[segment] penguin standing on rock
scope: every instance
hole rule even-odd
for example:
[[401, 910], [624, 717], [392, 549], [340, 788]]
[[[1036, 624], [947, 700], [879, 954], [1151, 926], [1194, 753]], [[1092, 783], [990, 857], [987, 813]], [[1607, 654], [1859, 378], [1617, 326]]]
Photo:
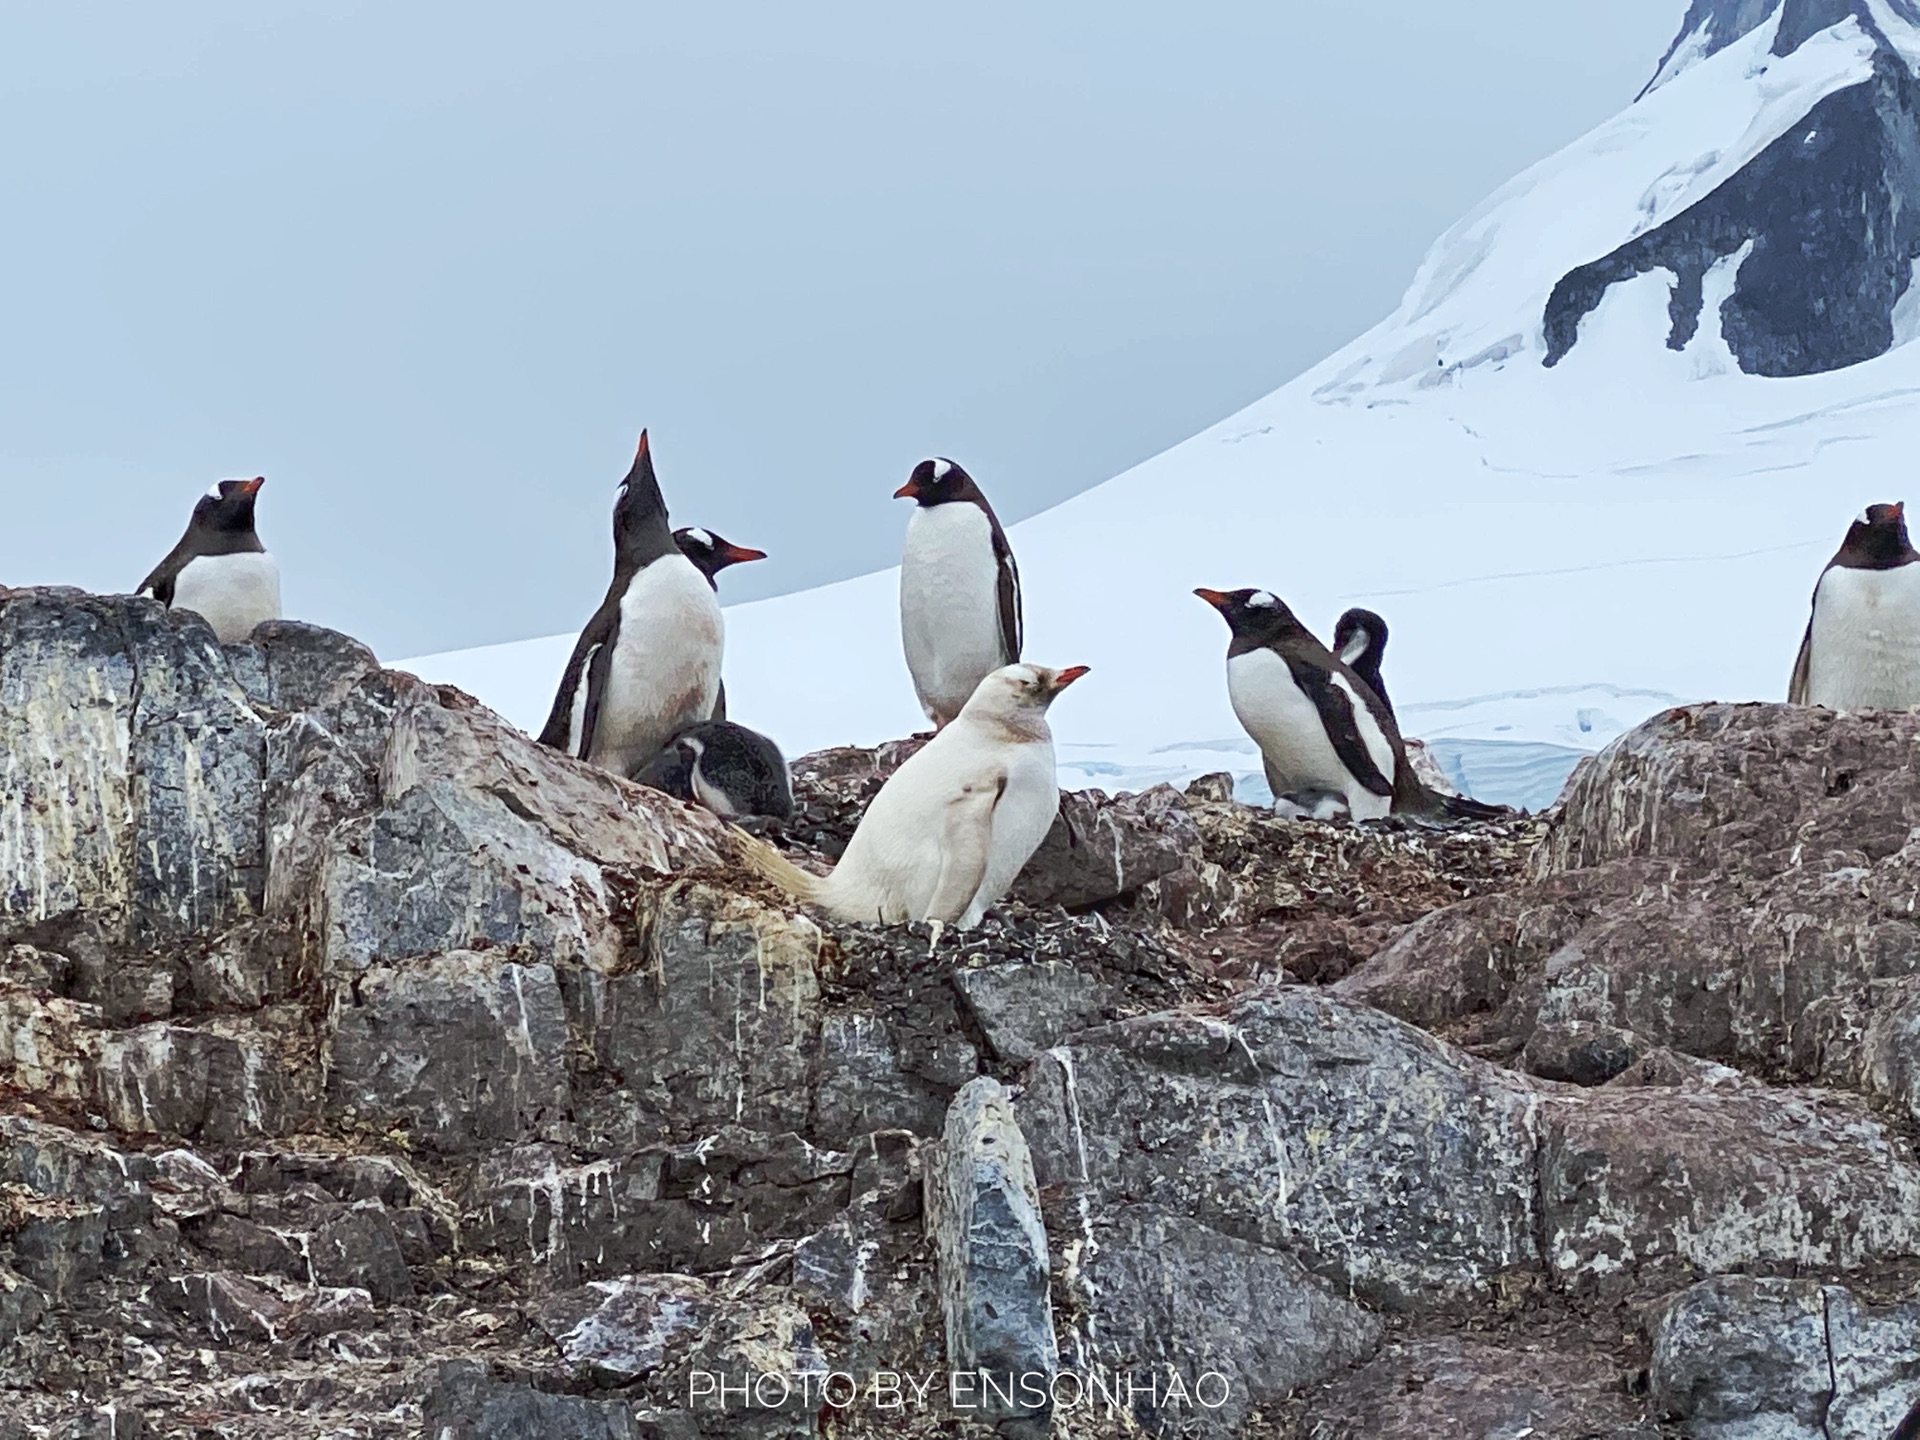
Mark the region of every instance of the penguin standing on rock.
[[1392, 705], [1381, 676], [1381, 665], [1389, 630], [1383, 618], [1371, 610], [1355, 607], [1344, 612], [1335, 623], [1333, 650], [1339, 659], [1364, 681], [1392, 714]]
[[869, 805], [836, 868], [824, 878], [801, 870], [777, 850], [751, 837], [739, 837], [745, 860], [775, 885], [841, 919], [892, 924], [925, 921], [933, 925], [936, 946], [943, 926], [971, 927], [1006, 891], [1053, 825], [1060, 804], [1047, 708], [1062, 691], [1086, 672], [1086, 666], [1055, 670], [1027, 663], [1002, 667], [981, 681], [956, 718], [895, 771]]
[[255, 502], [265, 477], [243, 480], [222, 480], [196, 502], [185, 535], [138, 587], [138, 594], [151, 596], [171, 608], [195, 611], [205, 618], [222, 644], [243, 644], [258, 624], [281, 616], [278, 564], [260, 541], [255, 530]]
[[1920, 705], [1920, 563], [1906, 530], [1903, 503], [1871, 505], [1849, 528], [1841, 546], [1815, 584], [1809, 621], [1789, 685], [1788, 702], [1843, 709], [1904, 708]]
[[1326, 649], [1276, 596], [1264, 590], [1244, 589], [1228, 592], [1200, 589], [1193, 592], [1221, 612], [1232, 632], [1227, 661], [1229, 697], [1237, 717], [1261, 750], [1268, 782], [1277, 801], [1288, 800], [1297, 812], [1320, 813], [1330, 796], [1344, 798], [1347, 813], [1356, 821], [1378, 819], [1396, 811], [1436, 819], [1490, 818], [1507, 812], [1463, 797], [1438, 795], [1415, 777], [1390, 707], [1343, 660]]
[[917, 501], [908, 525], [900, 576], [901, 621], [906, 659], [921, 707], [938, 730], [955, 719], [983, 677], [1020, 660], [1023, 638], [1019, 575], [1008, 540], [988, 501], [966, 471], [950, 460], [938, 458], [920, 462], [894, 496]]
[[632, 467], [620, 486], [613, 514], [615, 567], [607, 594], [581, 634], [566, 667], [540, 742], [627, 777], [653, 758], [677, 730], [712, 714], [719, 692], [725, 627], [713, 584], [676, 544], [643, 430]]
[[[717, 573], [733, 565], [765, 559], [767, 552], [735, 545], [714, 533], [698, 527], [684, 527], [673, 532], [674, 541], [681, 551], [707, 579], [710, 586], [717, 592]], [[717, 720], [726, 720], [726, 693], [722, 682], [711, 718]]]
[[731, 820], [752, 816], [791, 818], [794, 808], [788, 767], [777, 745], [766, 736], [725, 720], [707, 720], [683, 728], [636, 777], [639, 782], [687, 802], [699, 804], [721, 818]]

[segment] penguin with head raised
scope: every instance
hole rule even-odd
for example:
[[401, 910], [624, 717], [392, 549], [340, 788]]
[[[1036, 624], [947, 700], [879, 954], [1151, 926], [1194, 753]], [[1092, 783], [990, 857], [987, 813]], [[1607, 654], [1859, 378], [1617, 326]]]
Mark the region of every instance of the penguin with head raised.
[[687, 802], [701, 805], [723, 819], [734, 820], [755, 815], [786, 819], [795, 812], [788, 767], [777, 745], [769, 738], [737, 724], [721, 720], [705, 720], [683, 728], [635, 778], [640, 782]]
[[1788, 701], [1840, 709], [1905, 708], [1920, 704], [1920, 563], [1905, 526], [1903, 503], [1873, 505], [1851, 524], [1842, 543], [1815, 585], [1809, 620], [1790, 680]]
[[1388, 628], [1383, 618], [1371, 610], [1355, 607], [1347, 610], [1336, 620], [1333, 648], [1340, 660], [1369, 685], [1391, 715], [1392, 706], [1381, 675], [1381, 664], [1388, 637]]
[[1047, 709], [1063, 690], [1086, 672], [1086, 666], [1057, 670], [1025, 663], [1003, 667], [982, 680], [956, 717], [891, 775], [868, 807], [838, 864], [825, 878], [802, 871], [771, 847], [746, 836], [741, 842], [745, 859], [774, 884], [842, 919], [880, 923], [931, 922], [937, 938], [941, 926], [971, 927], [1004, 894], [1052, 827], [1060, 803]]
[[900, 607], [905, 655], [919, 702], [937, 730], [954, 720], [984, 676], [1020, 660], [1023, 638], [1019, 574], [1006, 535], [985, 496], [964, 469], [948, 459], [920, 461], [894, 498], [912, 498], [917, 506], [909, 519], [900, 572]]
[[[732, 565], [766, 559], [766, 552], [732, 544], [713, 532], [697, 527], [683, 527], [672, 532], [677, 547], [701, 572], [717, 593], [717, 574]], [[717, 720], [726, 720], [726, 691], [722, 682], [711, 718]]]
[[267, 551], [255, 531], [255, 504], [265, 477], [245, 480], [221, 480], [197, 501], [182, 539], [138, 587], [137, 593], [154, 597], [170, 608], [194, 611], [205, 618], [222, 644], [243, 644], [258, 624], [281, 616], [279, 567]]
[[539, 741], [628, 778], [654, 757], [677, 730], [712, 713], [719, 690], [725, 628], [714, 586], [675, 542], [653, 466], [647, 434], [643, 431], [632, 467], [619, 488], [613, 515], [615, 573], [605, 597], [576, 642]]
[[1341, 797], [1352, 820], [1373, 820], [1398, 812], [1434, 819], [1490, 818], [1507, 812], [1464, 797], [1438, 795], [1420, 782], [1410, 766], [1394, 716], [1384, 700], [1341, 659], [1323, 646], [1276, 596], [1266, 590], [1244, 589], [1227, 592], [1202, 589], [1193, 592], [1220, 612], [1232, 631], [1227, 660], [1229, 699], [1239, 721], [1260, 748], [1269, 785], [1276, 798], [1312, 795], [1317, 814], [1331, 795]]

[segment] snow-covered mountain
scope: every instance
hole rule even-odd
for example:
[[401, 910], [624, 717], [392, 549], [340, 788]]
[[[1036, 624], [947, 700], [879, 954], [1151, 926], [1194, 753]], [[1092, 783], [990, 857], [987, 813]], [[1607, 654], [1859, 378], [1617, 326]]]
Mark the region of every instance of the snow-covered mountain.
[[[1920, 296], [1908, 287], [1920, 249], [1919, 2], [1906, 0], [1693, 0], [1681, 34], [1643, 96], [1596, 130], [1517, 177], [1439, 238], [1394, 315], [1280, 391], [1120, 476], [1011, 529], [1025, 579], [1029, 658], [1094, 667], [1055, 714], [1066, 778], [1118, 788], [1224, 768], [1252, 778], [1259, 769], [1223, 691], [1224, 627], [1191, 588], [1265, 585], [1325, 633], [1344, 606], [1367, 603], [1393, 626], [1385, 670], [1404, 723], [1480, 795], [1544, 804], [1575, 757], [1677, 699], [1781, 697], [1816, 574], [1856, 511], [1907, 494], [1907, 461], [1920, 440]], [[728, 610], [731, 712], [797, 753], [826, 744], [873, 741], [921, 726], [900, 654], [892, 571]], [[543, 719], [570, 636], [409, 661], [421, 675], [462, 685], [523, 726]], [[874, 504], [883, 504], [900, 477], [874, 476]]]

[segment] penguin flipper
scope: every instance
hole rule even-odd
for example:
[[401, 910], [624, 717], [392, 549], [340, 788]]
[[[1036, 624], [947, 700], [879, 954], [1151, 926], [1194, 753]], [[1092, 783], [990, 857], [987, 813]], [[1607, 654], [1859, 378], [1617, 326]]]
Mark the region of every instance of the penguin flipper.
[[1790, 680], [1787, 696], [1788, 703], [1802, 705], [1810, 703], [1808, 699], [1810, 688], [1810, 660], [1812, 621], [1811, 615], [1800, 646]]
[[715, 721], [725, 721], [727, 717], [727, 709], [726, 694], [723, 679], [718, 686], [715, 704], [712, 713], [708, 718]]
[[[619, 627], [619, 609], [616, 601], [603, 604], [581, 632], [565, 669], [550, 714], [538, 738], [539, 743], [583, 759], [589, 753], [600, 700]], [[579, 701], [582, 685], [586, 687], [584, 708]], [[576, 714], [582, 715], [577, 735], [574, 723]]]
[[1360, 731], [1353, 693], [1335, 682], [1338, 673], [1288, 659], [1287, 663], [1297, 685], [1313, 703], [1338, 759], [1360, 785], [1374, 795], [1388, 797], [1394, 795], [1395, 785], [1377, 765]]
[[996, 518], [992, 523], [993, 551], [996, 559], [998, 620], [1003, 653], [1008, 664], [1017, 663], [1021, 657], [1024, 639], [1022, 603], [1018, 570], [1010, 545]]
[[943, 924], [955, 923], [971, 908], [985, 877], [991, 849], [994, 810], [1008, 782], [1004, 771], [968, 785], [947, 804], [942, 820], [940, 872], [924, 918]]
[[134, 590], [135, 595], [150, 595], [168, 607], [172, 607], [178, 573], [184, 568], [186, 541], [185, 536]]

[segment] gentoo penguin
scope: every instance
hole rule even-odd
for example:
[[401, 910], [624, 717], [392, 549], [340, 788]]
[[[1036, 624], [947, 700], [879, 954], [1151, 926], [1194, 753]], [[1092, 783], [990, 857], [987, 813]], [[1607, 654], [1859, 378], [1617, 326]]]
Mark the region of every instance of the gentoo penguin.
[[[765, 559], [767, 552], [735, 545], [714, 533], [698, 527], [684, 527], [673, 532], [674, 541], [683, 554], [698, 568], [717, 593], [717, 573], [731, 565]], [[726, 720], [726, 694], [723, 682], [719, 689], [711, 719]]]
[[607, 594], [576, 642], [539, 741], [628, 777], [654, 757], [676, 730], [711, 715], [719, 692], [724, 624], [713, 584], [676, 545], [643, 430], [632, 467], [620, 486], [613, 514], [615, 572]]
[[1920, 705], [1920, 563], [1920, 555], [1909, 541], [1902, 503], [1872, 505], [1854, 522], [1814, 588], [1810, 618], [1790, 681], [1789, 702], [1839, 709], [1902, 708]]
[[955, 718], [983, 677], [1020, 659], [1023, 639], [1019, 575], [1007, 538], [989, 503], [965, 470], [948, 459], [920, 461], [894, 498], [913, 498], [917, 504], [908, 524], [900, 575], [900, 603], [905, 656], [921, 707], [938, 730]]
[[725, 720], [705, 720], [683, 728], [636, 777], [639, 782], [690, 803], [698, 803], [725, 820], [751, 816], [791, 817], [794, 807], [787, 764], [777, 745], [766, 736]]
[[182, 539], [138, 587], [137, 593], [154, 597], [169, 607], [194, 611], [207, 620], [221, 644], [243, 644], [258, 624], [281, 616], [278, 564], [259, 539], [254, 524], [256, 498], [265, 477], [245, 480], [221, 480], [197, 501]]
[[1193, 592], [1221, 612], [1232, 632], [1227, 661], [1229, 697], [1237, 717], [1261, 750], [1268, 782], [1275, 797], [1313, 796], [1311, 807], [1293, 800], [1294, 809], [1320, 813], [1329, 794], [1344, 797], [1348, 814], [1356, 821], [1378, 819], [1396, 811], [1436, 818], [1485, 818], [1504, 813], [1499, 807], [1430, 791], [1413, 774], [1391, 710], [1345, 662], [1324, 647], [1277, 597], [1264, 590], [1244, 589], [1228, 592], [1200, 589]]
[[802, 871], [776, 850], [747, 836], [740, 841], [747, 860], [774, 884], [842, 919], [886, 923], [929, 921], [937, 939], [943, 925], [972, 926], [1004, 894], [1053, 824], [1059, 801], [1047, 709], [1060, 692], [1086, 672], [1086, 666], [1058, 670], [1017, 663], [997, 670], [982, 680], [955, 719], [889, 777], [866, 811], [837, 866], [825, 878]]
[[1335, 623], [1333, 648], [1340, 660], [1369, 685], [1391, 714], [1392, 706], [1381, 676], [1381, 664], [1388, 637], [1388, 628], [1383, 618], [1368, 609], [1356, 607], [1344, 612]]

